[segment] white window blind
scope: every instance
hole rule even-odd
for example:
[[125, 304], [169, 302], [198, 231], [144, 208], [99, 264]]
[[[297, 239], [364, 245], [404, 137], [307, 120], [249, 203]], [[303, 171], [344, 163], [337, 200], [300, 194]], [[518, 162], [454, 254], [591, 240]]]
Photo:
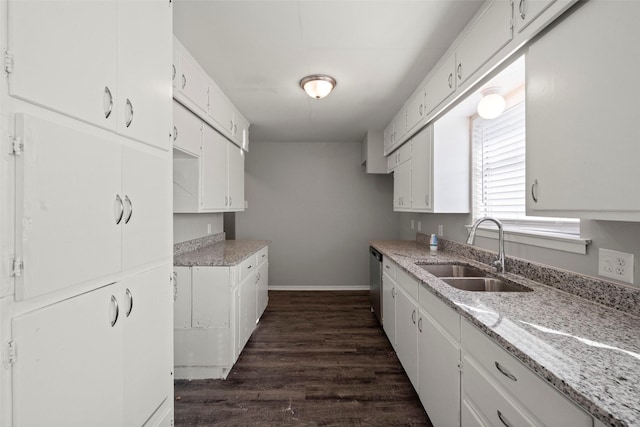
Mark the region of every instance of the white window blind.
[[512, 106], [496, 119], [488, 120], [478, 117], [472, 118], [473, 162], [473, 215], [475, 219], [486, 216], [498, 218], [504, 223], [506, 228], [544, 232], [579, 235], [579, 219], [536, 217], [527, 217], [525, 211], [526, 194], [525, 185], [525, 145], [526, 141], [525, 116], [525, 103], [521, 102]]

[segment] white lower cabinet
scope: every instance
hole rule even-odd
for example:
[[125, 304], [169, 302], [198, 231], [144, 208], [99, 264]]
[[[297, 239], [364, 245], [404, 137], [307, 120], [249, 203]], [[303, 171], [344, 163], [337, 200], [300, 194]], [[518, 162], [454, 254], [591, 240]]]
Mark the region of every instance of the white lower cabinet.
[[15, 317], [12, 321], [12, 331], [17, 357], [12, 365], [13, 385], [13, 421], [16, 426], [52, 425], [141, 426], [166, 401], [172, 388], [172, 377], [170, 319], [170, 292], [168, 271], [164, 266], [153, 270], [34, 311]]
[[418, 364], [417, 332], [418, 310], [416, 303], [401, 286], [398, 286], [398, 291], [396, 294], [396, 349], [397, 355], [414, 388], [418, 389]]
[[266, 271], [268, 263], [266, 247], [236, 266], [208, 266], [174, 267], [174, 361], [176, 378], [183, 379], [226, 378], [254, 330], [259, 319], [267, 304], [268, 277]]
[[396, 265], [393, 263], [385, 259], [383, 262], [383, 266], [384, 270], [382, 280], [382, 303], [383, 329], [387, 336], [393, 348], [396, 349], [396, 300], [397, 286], [395, 281]]

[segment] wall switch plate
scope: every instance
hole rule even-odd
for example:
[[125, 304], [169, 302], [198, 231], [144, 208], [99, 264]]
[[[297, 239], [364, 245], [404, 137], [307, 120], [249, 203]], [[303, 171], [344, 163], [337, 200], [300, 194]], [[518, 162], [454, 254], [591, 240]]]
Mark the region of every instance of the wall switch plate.
[[438, 236], [442, 236], [444, 235], [443, 226], [444, 225], [438, 225], [438, 229], [437, 234]]
[[634, 255], [622, 252], [605, 249], [599, 249], [598, 275], [622, 281], [629, 283], [633, 283], [634, 263]]
[[207, 234], [211, 234], [212, 230], [212, 224], [207, 224]]
[[421, 221], [418, 221], [418, 231], [422, 231], [421, 226]]
[[415, 223], [413, 219], [411, 219], [410, 224], [411, 230], [414, 230], [415, 228]]

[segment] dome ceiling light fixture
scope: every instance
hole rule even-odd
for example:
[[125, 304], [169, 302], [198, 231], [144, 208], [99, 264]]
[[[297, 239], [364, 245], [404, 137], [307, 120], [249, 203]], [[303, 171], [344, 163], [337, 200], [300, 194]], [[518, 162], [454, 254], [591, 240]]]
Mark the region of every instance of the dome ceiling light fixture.
[[300, 87], [311, 97], [315, 99], [321, 99], [327, 96], [335, 87], [337, 83], [335, 79], [327, 75], [318, 74], [316, 75], [310, 75], [301, 79], [299, 83]]
[[478, 104], [477, 109], [479, 116], [485, 119], [494, 119], [501, 115], [504, 111], [506, 106], [506, 102], [504, 98], [500, 93], [500, 87], [490, 87], [482, 91], [482, 98]]

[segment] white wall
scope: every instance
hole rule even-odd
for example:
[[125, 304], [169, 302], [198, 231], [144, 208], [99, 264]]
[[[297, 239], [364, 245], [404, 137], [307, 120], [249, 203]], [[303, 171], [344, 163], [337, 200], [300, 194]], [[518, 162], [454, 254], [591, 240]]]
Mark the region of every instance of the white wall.
[[271, 239], [269, 282], [271, 287], [305, 288], [309, 287], [340, 288], [368, 287], [368, 241], [376, 239], [395, 239], [397, 235], [397, 216], [392, 212], [393, 181], [390, 175], [367, 175], [361, 165], [361, 143], [299, 143], [257, 142], [252, 145], [245, 162], [245, 193], [249, 203], [248, 210], [236, 214], [236, 239]]
[[208, 213], [206, 214], [173, 214], [173, 229], [174, 237], [173, 244], [178, 243], [197, 238], [207, 236], [208, 224], [211, 224], [212, 229], [211, 234], [223, 232], [223, 213]]
[[[582, 255], [519, 244], [505, 243], [506, 254], [520, 258], [553, 266], [567, 270], [591, 276], [598, 277], [598, 249], [603, 248], [616, 250], [634, 254], [634, 285], [640, 288], [640, 223], [605, 221], [598, 221], [582, 220], [581, 229], [582, 238], [593, 240], [586, 255]], [[467, 230], [464, 226], [471, 224], [471, 215], [465, 214], [399, 214], [399, 231], [401, 239], [414, 239], [416, 231], [410, 229], [410, 222], [413, 218], [416, 224], [418, 220], [422, 222], [422, 232], [426, 234], [437, 233], [437, 225], [444, 224], [444, 235], [446, 239], [464, 243], [467, 236]], [[488, 250], [497, 251], [497, 240], [478, 237], [475, 241], [477, 245]]]

